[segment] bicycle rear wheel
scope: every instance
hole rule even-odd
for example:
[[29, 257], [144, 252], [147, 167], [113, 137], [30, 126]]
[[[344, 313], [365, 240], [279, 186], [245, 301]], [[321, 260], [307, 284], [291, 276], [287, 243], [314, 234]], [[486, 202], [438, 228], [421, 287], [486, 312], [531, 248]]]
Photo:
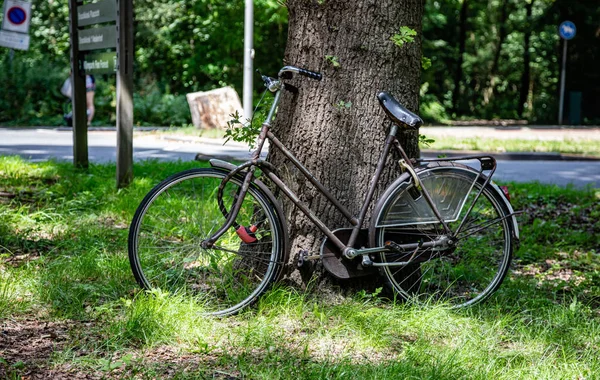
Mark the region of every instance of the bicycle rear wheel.
[[[382, 263], [405, 262], [407, 265], [382, 267], [381, 272], [389, 286], [403, 299], [421, 303], [442, 302], [455, 307], [469, 306], [485, 300], [500, 286], [509, 268], [513, 250], [515, 228], [508, 203], [492, 184], [485, 185], [485, 178], [466, 166], [453, 163], [436, 163], [419, 172], [419, 178], [430, 194], [451, 230], [455, 233], [462, 224], [452, 246], [425, 248], [406, 253], [382, 253], [379, 258]], [[446, 234], [419, 190], [415, 188], [413, 181], [406, 181], [388, 190], [382, 205], [376, 209], [375, 242], [380, 247], [388, 240], [399, 244], [429, 242], [446, 238]], [[474, 201], [473, 209], [468, 212]]]
[[[212, 249], [203, 249], [201, 243], [225, 223], [225, 218], [219, 208], [217, 196], [218, 187], [227, 173], [221, 170], [206, 168], [185, 171], [174, 175], [159, 184], [148, 193], [139, 206], [132, 221], [129, 234], [129, 257], [131, 268], [138, 283], [145, 289], [158, 289], [171, 293], [193, 297], [203, 305], [208, 314], [221, 315], [233, 314], [257, 300], [280, 275], [284, 264], [284, 228], [277, 211], [268, 195], [255, 185], [251, 185], [236, 219], [237, 224], [247, 227], [256, 226], [256, 243], [244, 243], [237, 234], [234, 228], [230, 228], [216, 243]], [[241, 185], [241, 180], [236, 177], [226, 184], [223, 194], [223, 205], [230, 211]]]

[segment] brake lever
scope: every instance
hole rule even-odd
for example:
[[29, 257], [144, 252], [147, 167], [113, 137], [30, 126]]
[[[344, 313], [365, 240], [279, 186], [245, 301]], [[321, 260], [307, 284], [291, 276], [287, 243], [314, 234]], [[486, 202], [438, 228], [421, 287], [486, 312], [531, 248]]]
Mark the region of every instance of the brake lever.
[[263, 75], [258, 69], [254, 70], [260, 75], [262, 80], [265, 83], [265, 87], [268, 80], [268, 76]]

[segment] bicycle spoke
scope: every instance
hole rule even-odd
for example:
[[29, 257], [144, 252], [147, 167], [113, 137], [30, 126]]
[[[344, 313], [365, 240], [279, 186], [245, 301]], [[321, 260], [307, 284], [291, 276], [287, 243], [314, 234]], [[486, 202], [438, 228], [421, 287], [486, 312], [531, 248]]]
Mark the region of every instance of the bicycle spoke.
[[[211, 169], [194, 169], [178, 178], [166, 181], [155, 188], [156, 194], [147, 197], [136, 214], [130, 236], [135, 238], [135, 244], [130, 253], [132, 268], [139, 282], [146, 288], [161, 288], [170, 292], [193, 297], [203, 304], [208, 312], [216, 314], [227, 314], [235, 312], [256, 299], [269, 286], [282, 264], [282, 230], [273, 208], [257, 190], [251, 188], [246, 195], [236, 218], [237, 223], [244, 226], [259, 225], [259, 229], [255, 232], [258, 241], [251, 244], [244, 244], [232, 227], [219, 238], [219, 244], [210, 249], [202, 249], [202, 242], [212, 236], [226, 220], [218, 206], [216, 189], [225, 175]], [[226, 184], [222, 199], [226, 208], [233, 204], [235, 193], [241, 186], [234, 178]]]
[[[463, 196], [463, 205], [453, 222], [447, 222], [450, 229], [455, 232], [462, 224], [459, 236], [447, 236], [439, 223], [408, 225], [401, 228], [385, 227], [379, 229], [378, 244], [382, 245], [384, 241], [390, 239], [402, 244], [437, 241], [441, 239], [450, 239], [452, 244], [433, 248], [419, 249], [413, 260], [401, 267], [384, 267], [383, 272], [394, 290], [405, 299], [433, 299], [437, 301], [447, 302], [458, 307], [473, 304], [487, 298], [500, 284], [508, 268], [512, 247], [510, 243], [509, 220], [510, 215], [505, 212], [503, 207], [504, 201], [490, 185], [482, 189], [485, 180], [474, 182], [479, 175], [451, 164], [423, 177], [422, 182], [433, 195], [435, 203], [452, 210], [452, 202], [462, 199], [450, 194], [461, 189], [469, 190]], [[407, 261], [410, 256], [410, 252], [399, 254], [381, 254], [382, 262]], [[394, 206], [385, 206], [383, 210], [394, 210]], [[401, 194], [389, 200], [403, 199]], [[386, 215], [382, 215], [380, 220], [386, 220]]]

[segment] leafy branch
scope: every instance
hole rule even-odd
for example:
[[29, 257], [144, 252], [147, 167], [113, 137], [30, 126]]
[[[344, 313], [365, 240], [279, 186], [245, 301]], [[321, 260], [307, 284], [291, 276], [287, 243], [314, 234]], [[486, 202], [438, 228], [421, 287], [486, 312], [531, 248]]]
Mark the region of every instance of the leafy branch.
[[395, 34], [391, 37], [390, 38], [397, 46], [402, 47], [405, 43], [409, 43], [414, 42], [414, 39], [417, 34], [415, 30], [411, 28], [406, 26], [401, 26], [403, 27], [400, 27], [399, 33]]

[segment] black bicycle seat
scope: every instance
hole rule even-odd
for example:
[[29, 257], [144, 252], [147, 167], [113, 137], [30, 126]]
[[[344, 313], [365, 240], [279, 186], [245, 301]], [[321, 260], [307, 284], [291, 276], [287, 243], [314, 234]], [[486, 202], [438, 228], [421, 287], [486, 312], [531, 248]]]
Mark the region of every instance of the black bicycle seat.
[[396, 99], [386, 92], [380, 92], [377, 96], [380, 103], [383, 108], [388, 116], [393, 121], [398, 124], [404, 124], [410, 127], [414, 128], [418, 128], [423, 122], [421, 118], [417, 115], [410, 111], [399, 103]]

